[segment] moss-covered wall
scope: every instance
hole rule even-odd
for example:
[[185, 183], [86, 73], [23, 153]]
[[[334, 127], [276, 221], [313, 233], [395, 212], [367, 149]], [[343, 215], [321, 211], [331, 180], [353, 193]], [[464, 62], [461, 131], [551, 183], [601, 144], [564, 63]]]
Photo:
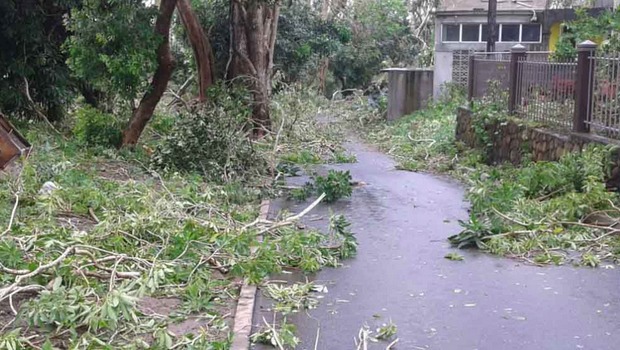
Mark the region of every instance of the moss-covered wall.
[[618, 151], [612, 154], [609, 185], [620, 189], [620, 142], [610, 139], [590, 134], [574, 133], [570, 132], [560, 133], [545, 129], [532, 127], [515, 120], [491, 120], [484, 124], [476, 124], [474, 114], [468, 109], [460, 108], [457, 117], [456, 139], [471, 148], [485, 149], [488, 162], [493, 163], [510, 162], [518, 166], [525, 154], [530, 154], [533, 160], [556, 161], [566, 152], [579, 151], [587, 144], [613, 145], [618, 146]]

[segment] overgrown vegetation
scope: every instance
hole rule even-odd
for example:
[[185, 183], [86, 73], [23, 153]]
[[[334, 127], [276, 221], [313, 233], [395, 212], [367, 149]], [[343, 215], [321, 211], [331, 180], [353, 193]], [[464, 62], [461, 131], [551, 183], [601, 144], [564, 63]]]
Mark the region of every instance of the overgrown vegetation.
[[563, 24], [562, 32], [558, 42], [555, 55], [559, 58], [566, 59], [572, 59], [576, 57], [577, 53], [577, 45], [584, 41], [589, 40], [596, 42], [599, 46], [602, 52], [617, 52], [620, 48], [620, 37], [618, 33], [618, 28], [620, 28], [620, 14], [616, 11], [606, 9], [596, 16], [592, 16], [589, 12], [589, 8], [583, 8], [575, 9], [576, 19]]
[[[298, 109], [286, 99], [277, 107], [289, 112], [281, 120], [282, 132], [253, 142], [246, 135], [247, 110], [227, 93], [215, 92], [212, 108], [174, 109], [148, 129], [143, 149], [119, 152], [114, 148], [118, 127], [98, 111], [88, 107], [78, 110], [72, 138], [50, 133], [37, 123], [23, 126], [26, 136], [35, 146], [35, 151], [22, 163], [23, 169], [0, 178], [0, 216], [6, 219], [7, 230], [0, 234], [0, 266], [3, 284], [0, 295], [8, 314], [13, 313], [7, 298], [12, 297], [18, 316], [0, 342], [41, 345], [49, 339], [51, 346], [63, 348], [80, 348], [87, 344], [121, 348], [171, 348], [225, 348], [230, 340], [229, 315], [239, 286], [235, 280], [238, 275], [258, 284], [284, 267], [313, 273], [325, 266], [337, 266], [339, 260], [354, 255], [356, 244], [345, 219], [338, 218], [335, 232], [299, 231], [293, 225], [295, 218], [285, 217], [279, 223], [256, 220], [260, 199], [278, 192], [279, 179], [286, 175], [280, 160], [283, 149], [309, 147], [312, 140], [301, 137], [305, 133], [320, 134], [311, 120], [319, 105], [307, 103], [305, 109]], [[168, 329], [200, 314], [209, 325], [207, 332], [173, 333]], [[340, 147], [340, 130], [324, 137], [316, 150]], [[159, 300], [165, 305], [179, 305], [171, 311], [150, 310]], [[11, 318], [1, 320], [4, 326]], [[305, 125], [301, 130], [297, 121]]]
[[605, 164], [609, 164], [609, 151], [603, 148], [591, 148], [579, 154], [573, 153], [567, 154], [557, 162], [547, 162], [527, 163], [518, 168], [507, 166], [492, 168], [482, 168], [471, 175], [468, 196], [472, 206], [472, 220], [462, 223], [465, 231], [449, 239], [458, 246], [474, 245], [500, 255], [522, 257], [537, 263], [561, 263], [573, 261], [591, 266], [607, 258], [615, 261], [620, 241], [612, 235], [615, 230], [613, 225], [620, 213], [616, 208], [619, 199], [617, 193], [608, 191], [605, 186], [606, 174]]

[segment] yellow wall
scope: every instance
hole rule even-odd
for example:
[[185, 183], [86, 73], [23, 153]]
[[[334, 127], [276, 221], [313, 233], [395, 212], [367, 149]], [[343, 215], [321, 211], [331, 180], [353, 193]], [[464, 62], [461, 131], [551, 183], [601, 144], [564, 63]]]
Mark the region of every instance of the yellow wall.
[[[548, 50], [549, 51], [555, 52], [557, 43], [559, 41], [562, 30], [562, 22], [556, 22], [551, 26], [550, 31]], [[590, 40], [594, 41], [596, 43], [600, 46], [603, 43], [604, 39], [602, 38], [591, 38]]]
[[548, 50], [554, 52], [556, 49], [556, 45], [560, 37], [561, 31], [561, 22], [556, 22], [551, 26], [550, 30], [549, 45]]

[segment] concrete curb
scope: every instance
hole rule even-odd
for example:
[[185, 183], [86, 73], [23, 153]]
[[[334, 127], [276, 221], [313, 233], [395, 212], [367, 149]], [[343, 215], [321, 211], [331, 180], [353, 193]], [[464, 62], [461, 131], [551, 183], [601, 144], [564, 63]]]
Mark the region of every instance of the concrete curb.
[[[252, 329], [253, 315], [257, 289], [257, 285], [250, 285], [247, 279], [245, 279], [242, 285], [239, 298], [235, 313], [233, 330], [234, 338], [230, 350], [248, 350], [250, 345], [250, 337]], [[266, 220], [269, 212], [270, 204], [270, 200], [263, 200], [260, 209], [259, 219]]]

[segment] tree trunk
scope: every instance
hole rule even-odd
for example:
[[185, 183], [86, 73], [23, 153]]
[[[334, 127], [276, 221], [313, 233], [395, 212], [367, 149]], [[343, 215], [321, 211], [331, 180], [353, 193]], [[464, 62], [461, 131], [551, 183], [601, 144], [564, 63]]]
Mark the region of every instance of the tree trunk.
[[173, 13], [176, 6], [177, 0], [161, 0], [160, 11], [155, 24], [155, 32], [164, 38], [157, 49], [157, 60], [158, 66], [152, 80], [149, 88], [142, 98], [138, 107], [134, 112], [130, 121], [123, 133], [123, 139], [121, 147], [136, 144], [142, 132], [151, 118], [158, 103], [166, 90], [174, 68], [174, 63], [170, 52], [169, 41], [169, 32]]
[[197, 75], [199, 95], [199, 101], [204, 102], [207, 98], [206, 91], [214, 82], [214, 58], [211, 45], [200, 24], [197, 17], [192, 8], [189, 0], [178, 0], [177, 7], [180, 17], [188, 36], [193, 51], [197, 69]]
[[233, 79], [238, 77], [247, 76], [246, 82], [253, 95], [254, 104], [253, 111], [254, 134], [259, 137], [263, 136], [265, 131], [271, 129], [269, 101], [271, 93], [271, 79], [273, 68], [273, 61], [280, 7], [279, 1], [271, 5], [261, 1], [231, 0], [232, 39], [231, 44], [233, 57], [231, 63], [229, 76]]
[[[319, 80], [319, 89], [324, 95], [326, 92], [326, 82], [327, 74], [329, 66], [329, 57], [324, 57], [326, 58], [322, 58], [319, 64], [318, 78]], [[327, 21], [329, 17], [330, 1], [328, 0], [323, 0], [321, 18], [323, 21]]]

